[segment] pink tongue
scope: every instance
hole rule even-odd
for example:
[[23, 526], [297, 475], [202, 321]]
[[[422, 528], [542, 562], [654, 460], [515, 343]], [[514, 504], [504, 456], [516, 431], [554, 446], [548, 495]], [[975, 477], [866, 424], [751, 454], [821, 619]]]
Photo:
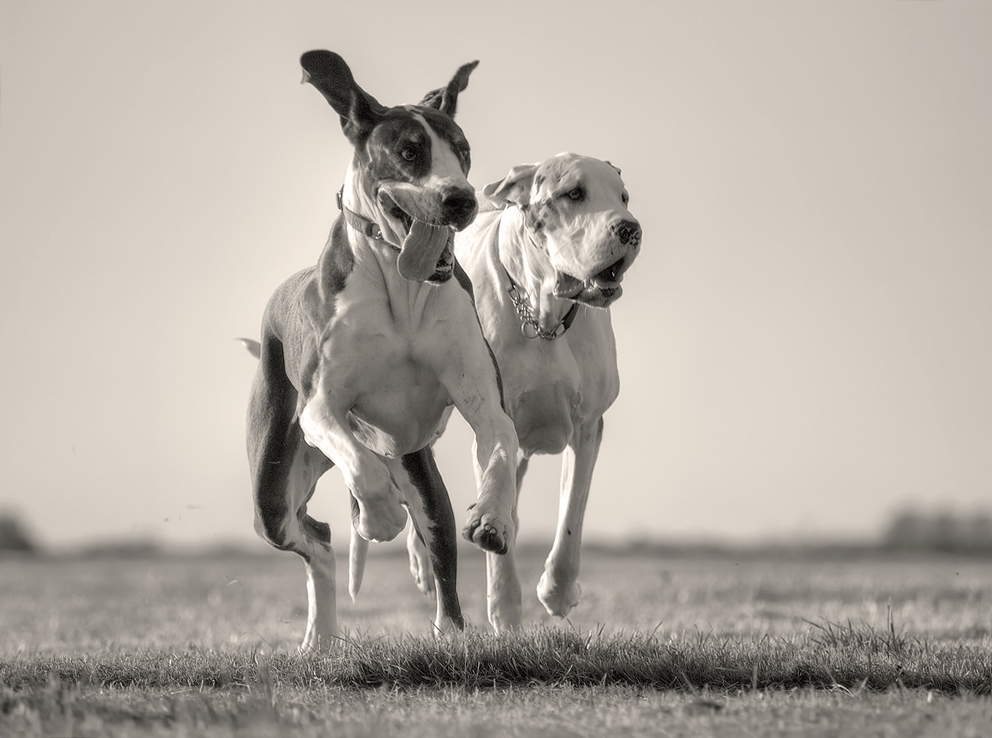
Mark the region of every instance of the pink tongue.
[[397, 262], [399, 273], [406, 281], [423, 282], [427, 280], [435, 273], [438, 261], [449, 243], [451, 232], [447, 226], [434, 226], [414, 220], [400, 252]]

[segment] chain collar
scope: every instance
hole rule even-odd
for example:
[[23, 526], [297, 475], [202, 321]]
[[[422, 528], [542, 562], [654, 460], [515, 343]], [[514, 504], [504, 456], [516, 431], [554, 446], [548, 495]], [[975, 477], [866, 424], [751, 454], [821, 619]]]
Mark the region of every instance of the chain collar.
[[542, 329], [525, 295], [509, 274], [504, 267], [510, 285], [507, 292], [521, 321], [521, 331], [524, 336], [529, 339], [539, 338], [550, 341], [558, 338], [566, 332], [573, 322], [578, 310], [578, 302], [573, 302], [571, 307], [558, 324], [549, 332]]

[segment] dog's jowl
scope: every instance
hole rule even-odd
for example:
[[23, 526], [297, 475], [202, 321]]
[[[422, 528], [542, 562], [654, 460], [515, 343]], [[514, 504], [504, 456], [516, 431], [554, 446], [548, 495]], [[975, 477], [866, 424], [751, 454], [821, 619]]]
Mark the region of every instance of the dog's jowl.
[[310, 609], [302, 649], [325, 648], [338, 633], [335, 600], [335, 560], [329, 527], [307, 515], [307, 504], [322, 473], [337, 465], [350, 492], [360, 559], [366, 541], [392, 540], [404, 527], [408, 511], [429, 557], [438, 594], [437, 628], [463, 627], [455, 587], [455, 527], [452, 508], [429, 446], [447, 409], [452, 403], [474, 429], [479, 472], [478, 498], [462, 533], [486, 551], [501, 554], [512, 540], [517, 438], [504, 409], [498, 370], [484, 338], [465, 279], [453, 257], [454, 233], [470, 225], [478, 210], [474, 190], [467, 180], [471, 150], [454, 117], [459, 93], [465, 89], [474, 64], [463, 65], [445, 87], [432, 91], [418, 104], [387, 108], [358, 86], [343, 59], [328, 50], [303, 54], [304, 79], [320, 92], [340, 118], [341, 129], [355, 151], [336, 204], [341, 211], [317, 264], [292, 276], [275, 290], [262, 319], [259, 361], [248, 408], [247, 436], [257, 532], [273, 546], [300, 554], [305, 564]]

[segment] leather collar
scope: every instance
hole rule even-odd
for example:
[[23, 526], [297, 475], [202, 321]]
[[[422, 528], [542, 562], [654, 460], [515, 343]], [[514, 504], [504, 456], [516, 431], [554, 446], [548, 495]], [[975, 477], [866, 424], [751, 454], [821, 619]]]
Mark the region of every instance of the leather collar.
[[377, 223], [354, 212], [343, 205], [343, 187], [337, 192], [336, 199], [338, 208], [343, 214], [348, 225], [360, 233], [374, 240], [380, 241], [384, 243], [394, 250], [399, 252], [400, 248], [389, 242], [383, 237], [381, 229]]

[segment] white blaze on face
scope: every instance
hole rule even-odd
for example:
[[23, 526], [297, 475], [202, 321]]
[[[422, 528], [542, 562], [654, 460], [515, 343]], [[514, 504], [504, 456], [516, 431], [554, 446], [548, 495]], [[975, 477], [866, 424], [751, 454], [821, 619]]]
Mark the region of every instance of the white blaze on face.
[[463, 171], [459, 157], [449, 144], [438, 135], [422, 115], [414, 113], [412, 117], [422, 126], [430, 140], [432, 159], [430, 174], [414, 183], [389, 183], [388, 192], [401, 208], [415, 219], [429, 223], [438, 223], [441, 218], [440, 204], [446, 192], [453, 188], [472, 188]]
[[430, 173], [415, 184], [398, 183], [389, 187], [389, 194], [403, 210], [413, 217], [414, 221], [403, 243], [397, 264], [401, 276], [410, 281], [420, 282], [431, 278], [439, 268], [439, 261], [449, 266], [452, 261], [450, 251], [453, 232], [448, 226], [439, 224], [442, 218], [441, 204], [446, 194], [453, 188], [470, 188], [457, 156], [448, 143], [439, 137], [423, 116], [415, 113], [414, 117], [423, 127], [431, 141], [432, 163]]
[[442, 188], [446, 185], [455, 185], [465, 187], [470, 186], [463, 171], [460, 159], [449, 143], [441, 139], [422, 115], [418, 114], [414, 116], [424, 127], [431, 141], [432, 159], [431, 173], [424, 185], [424, 190], [429, 190], [435, 187]]

